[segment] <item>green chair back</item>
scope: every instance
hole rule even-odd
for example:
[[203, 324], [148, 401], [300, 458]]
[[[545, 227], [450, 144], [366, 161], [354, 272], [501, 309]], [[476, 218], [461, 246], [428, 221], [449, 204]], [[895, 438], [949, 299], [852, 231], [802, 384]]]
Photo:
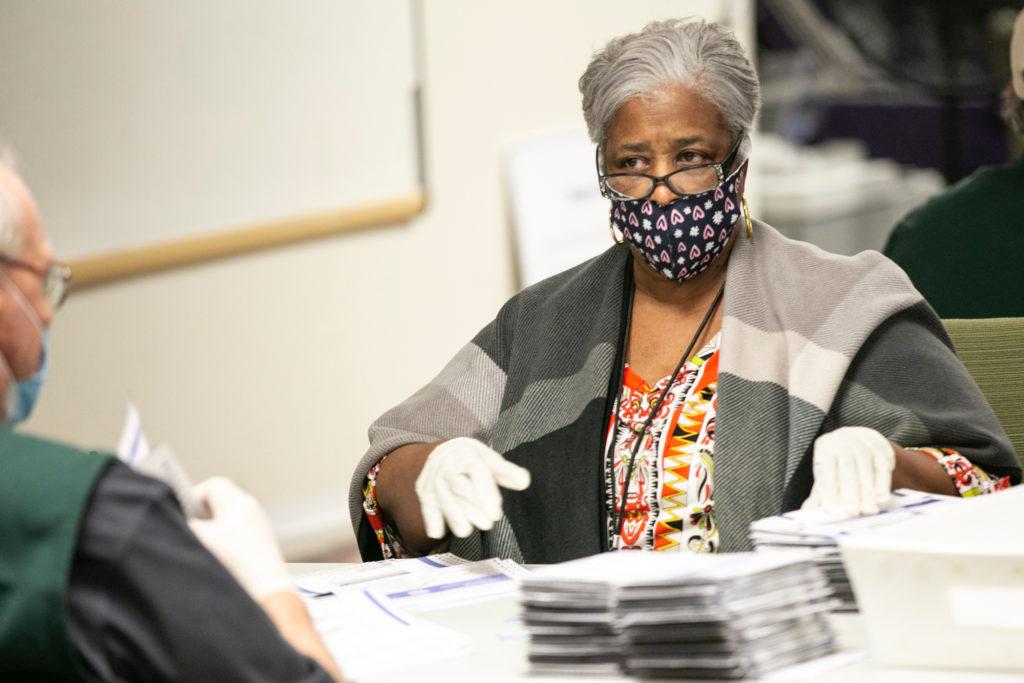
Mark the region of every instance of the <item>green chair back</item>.
[[980, 318], [976, 319], [951, 319], [943, 321], [960, 358], [981, 389], [1009, 437], [1019, 459], [1024, 463], [1024, 318]]

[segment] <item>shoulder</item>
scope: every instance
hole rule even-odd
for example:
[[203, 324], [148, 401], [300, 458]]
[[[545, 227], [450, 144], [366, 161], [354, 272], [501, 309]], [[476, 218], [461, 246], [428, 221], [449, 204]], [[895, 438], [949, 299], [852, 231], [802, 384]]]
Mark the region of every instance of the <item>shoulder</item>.
[[978, 202], [986, 202], [995, 194], [1001, 194], [1008, 189], [1019, 191], [1020, 184], [1024, 179], [1024, 168], [1017, 166], [1007, 166], [1003, 167], [990, 166], [980, 168], [969, 176], [960, 180], [909, 212], [900, 222], [897, 230], [902, 232], [911, 231], [921, 227], [930, 227], [935, 223], [943, 224], [947, 219], [958, 217], [964, 210], [969, 209]]
[[532, 355], [540, 348], [576, 348], [593, 342], [592, 333], [603, 339], [612, 333], [605, 328], [616, 327], [623, 294], [623, 288], [630, 251], [627, 245], [614, 245], [601, 254], [578, 265], [528, 287], [511, 297], [500, 309], [495, 319], [474, 338], [473, 342], [503, 369], [507, 370], [510, 356], [515, 352]]
[[[0, 510], [15, 511], [21, 516], [47, 514], [54, 518], [67, 514], [78, 513], [97, 481], [115, 458], [107, 454], [90, 452], [45, 439], [16, 433], [6, 428], [0, 428]], [[55, 503], [41, 508], [33, 505], [31, 501], [50, 500]]]
[[579, 301], [621, 283], [629, 256], [629, 248], [624, 245], [614, 245], [602, 253], [578, 265], [547, 278], [522, 290], [509, 299], [502, 310], [532, 310], [539, 306], [559, 306], [563, 302]]
[[172, 520], [175, 527], [184, 524], [184, 517], [173, 491], [163, 482], [136, 472], [123, 463], [114, 462], [97, 482], [83, 521], [82, 544], [92, 549], [96, 555], [119, 556], [132, 541], [138, 529], [154, 518]]
[[15, 432], [7, 428], [0, 428], [0, 453], [6, 455], [29, 454], [46, 457], [50, 456], [69, 457], [76, 461], [80, 459], [97, 460], [108, 460], [112, 457], [108, 454], [83, 450], [70, 445], [31, 435]]
[[921, 302], [922, 298], [903, 271], [894, 263], [877, 251], [865, 251], [853, 256], [833, 254], [807, 243], [786, 238], [765, 223], [758, 223], [751, 238], [740, 237], [728, 267], [725, 314], [761, 331], [793, 332], [826, 348], [852, 354], [867, 335], [887, 318]]
[[150, 506], [154, 504], [175, 503], [176, 499], [172, 489], [165, 483], [152, 477], [137, 472], [127, 465], [119, 461], [115, 461], [110, 466], [101, 480], [97, 488], [103, 491], [106, 499], [113, 500], [136, 507], [141, 506]]
[[851, 256], [828, 252], [815, 245], [786, 237], [766, 224], [759, 222], [750, 241], [741, 237], [730, 264], [730, 277], [738, 270], [752, 271], [746, 274], [760, 280], [769, 280], [789, 290], [790, 294], [803, 298], [832, 297], [847, 297], [851, 287], [893, 290], [916, 296], [916, 291], [907, 275], [892, 261], [877, 251], [867, 250]]

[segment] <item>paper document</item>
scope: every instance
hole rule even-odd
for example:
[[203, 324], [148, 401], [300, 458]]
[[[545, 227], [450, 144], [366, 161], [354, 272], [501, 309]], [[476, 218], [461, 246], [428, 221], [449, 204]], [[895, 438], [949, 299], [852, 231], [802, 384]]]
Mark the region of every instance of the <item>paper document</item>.
[[[325, 644], [342, 668], [347, 679], [357, 681], [363, 678], [459, 655], [469, 648], [472, 642], [470, 637], [457, 632], [425, 621], [382, 603], [368, 591], [355, 588], [346, 592], [325, 597], [307, 599], [306, 603], [314, 623]], [[396, 656], [396, 648], [400, 648], [401, 656]]]
[[[472, 636], [422, 620], [413, 613], [486, 600], [517, 591], [519, 577], [529, 572], [525, 567], [508, 560], [468, 561], [453, 554], [447, 553], [417, 558], [392, 560], [345, 566], [296, 577], [295, 584], [307, 594], [305, 601], [317, 630], [349, 679], [385, 673], [463, 654], [473, 644]], [[395, 643], [401, 644], [401, 656], [395, 656]], [[308, 593], [327, 593], [309, 598]]]
[[352, 586], [382, 579], [422, 572], [426, 572], [450, 566], [469, 563], [469, 561], [451, 553], [445, 553], [436, 555], [414, 558], [379, 561], [348, 565], [302, 575], [295, 578], [295, 585], [307, 594], [324, 595]]
[[375, 582], [366, 586], [366, 590], [384, 604], [412, 612], [417, 612], [479, 602], [514, 593], [518, 590], [518, 579], [528, 574], [529, 570], [512, 560], [489, 559], [481, 561], [440, 568], [430, 571], [412, 573]]
[[931, 511], [944, 504], [962, 504], [961, 498], [925, 493], [907, 489], [900, 489], [894, 492], [878, 514], [846, 518], [831, 516], [819, 508], [812, 508], [796, 510], [776, 516], [754, 521], [750, 526], [751, 538], [756, 542], [762, 539], [776, 540], [783, 536], [790, 545], [822, 545], [824, 540], [834, 546], [838, 537], [899, 523]]
[[129, 404], [127, 417], [119, 442], [117, 455], [120, 459], [140, 473], [159, 479], [171, 487], [188, 517], [209, 518], [209, 513], [192, 493], [192, 482], [181, 466], [173, 452], [165, 443], [151, 449], [141, 426], [141, 420], [137, 409], [133, 404]]

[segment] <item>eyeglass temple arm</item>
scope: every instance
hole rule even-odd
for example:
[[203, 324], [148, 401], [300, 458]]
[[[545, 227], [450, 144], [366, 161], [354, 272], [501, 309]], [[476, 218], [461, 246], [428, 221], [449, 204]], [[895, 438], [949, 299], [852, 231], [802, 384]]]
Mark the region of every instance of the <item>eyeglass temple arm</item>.
[[728, 174], [732, 170], [732, 166], [738, 156], [744, 137], [745, 136], [741, 136], [726, 159], [723, 161], [721, 165], [723, 176]]

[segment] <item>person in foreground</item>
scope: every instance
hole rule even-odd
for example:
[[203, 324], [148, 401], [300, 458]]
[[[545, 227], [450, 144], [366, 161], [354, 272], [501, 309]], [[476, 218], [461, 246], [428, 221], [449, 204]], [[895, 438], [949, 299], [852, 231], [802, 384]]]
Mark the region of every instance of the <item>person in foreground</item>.
[[597, 182], [610, 203], [610, 227], [616, 243], [601, 255], [516, 294], [428, 385], [370, 426], [370, 447], [353, 476], [350, 504], [363, 559], [450, 550], [469, 558], [498, 555], [529, 563], [558, 562], [617, 548], [708, 552], [747, 550], [749, 522], [808, 504], [840, 516], [876, 512], [894, 487], [905, 487], [951, 495], [985, 493], [1019, 481], [1021, 472], [1005, 433], [952, 348], [940, 322], [899, 268], [876, 252], [841, 257], [784, 237], [767, 225], [750, 219], [743, 196], [751, 131], [759, 106], [758, 78], [738, 42], [725, 28], [698, 19], [651, 23], [642, 32], [616, 38], [595, 55], [580, 81], [584, 114], [596, 150]]
[[256, 501], [225, 479], [211, 479], [195, 487], [213, 516], [192, 524], [207, 550], [193, 534], [169, 486], [134, 472], [113, 458], [14, 433], [11, 428], [29, 416], [46, 373], [47, 328], [57, 307], [62, 303], [68, 287], [68, 269], [54, 261], [29, 191], [7, 163], [0, 162], [0, 669], [0, 680], [133, 681], [341, 681], [340, 671], [313, 628], [305, 606], [294, 592], [266, 517]]
[[[1024, 154], [1015, 161], [1002, 167], [984, 167], [912, 211], [899, 222], [888, 239], [883, 253], [903, 268], [914, 284], [942, 318], [1024, 317], [1024, 268], [1019, 267], [1024, 246]], [[1019, 147], [1024, 147], [1024, 13], [1023, 9], [1017, 16], [1010, 44], [1011, 81], [1004, 94], [1004, 117]]]

